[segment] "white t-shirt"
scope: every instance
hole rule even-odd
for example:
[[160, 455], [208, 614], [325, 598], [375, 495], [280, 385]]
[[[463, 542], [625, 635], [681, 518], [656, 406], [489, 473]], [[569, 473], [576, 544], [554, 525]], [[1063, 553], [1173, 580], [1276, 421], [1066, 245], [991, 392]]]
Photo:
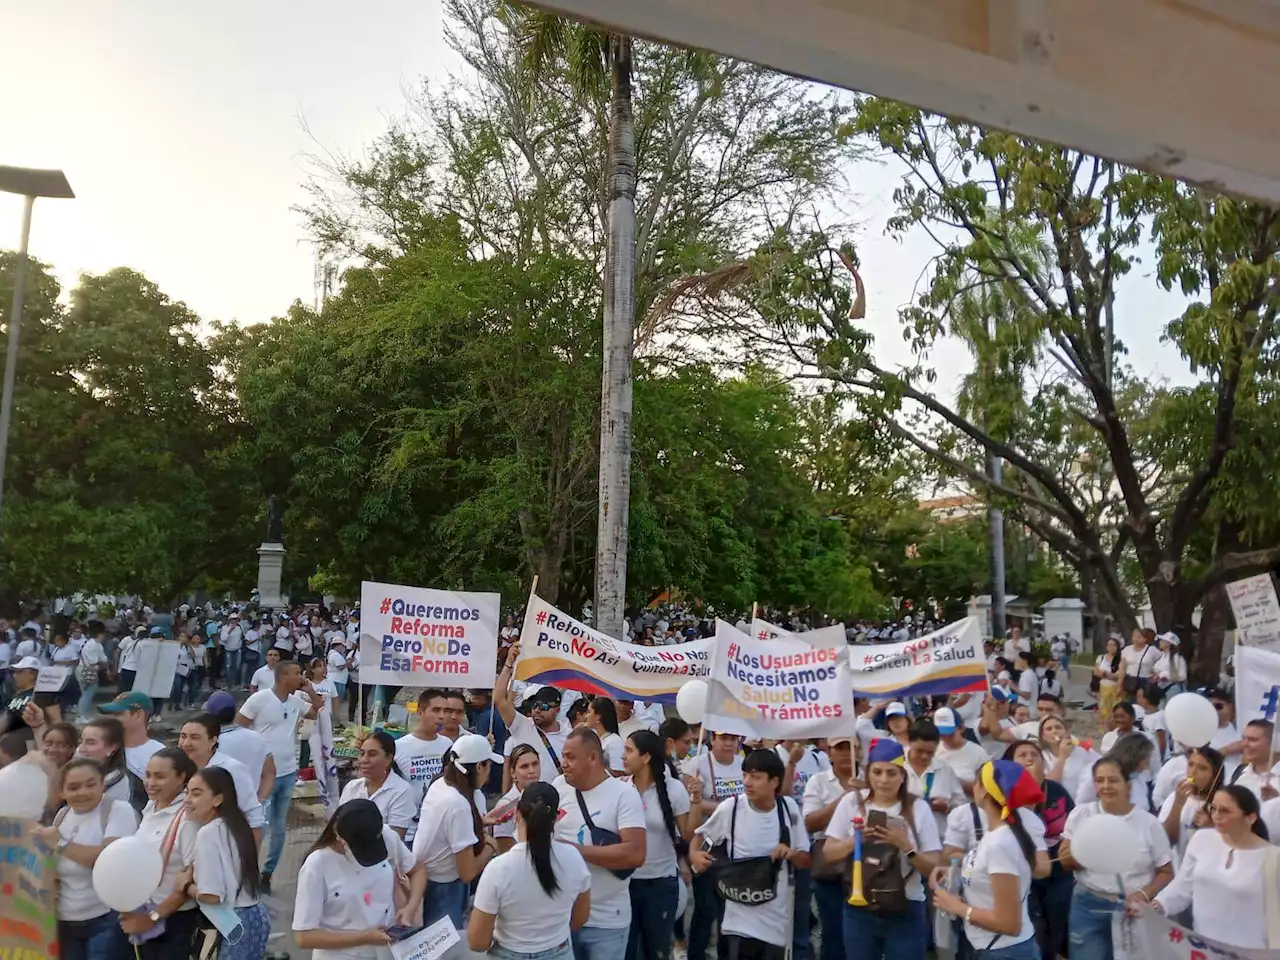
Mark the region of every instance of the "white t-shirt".
[[[1074, 802], [1082, 778], [1092, 778], [1092, 766], [1101, 756], [1077, 743], [1073, 748], [1064, 765], [1059, 782]], [[1043, 751], [1042, 756], [1046, 773], [1054, 768], [1057, 761], [1056, 755], [1050, 751]]]
[[[824, 770], [810, 777], [805, 786], [805, 791], [802, 802], [802, 814], [806, 817], [840, 800], [846, 792], [833, 770]], [[825, 830], [812, 831], [811, 840], [815, 841], [825, 836]]]
[[[792, 795], [798, 802], [803, 800], [806, 784], [811, 777], [824, 770], [830, 769], [830, 762], [826, 755], [806, 744], [803, 756], [795, 768]], [[785, 766], [789, 761], [790, 753], [785, 744], [778, 744], [775, 749]]]
[[[1130, 781], [1130, 802], [1136, 807], [1148, 813], [1149, 799], [1148, 785], [1153, 783], [1149, 772], [1144, 770], [1136, 773]], [[1072, 796], [1077, 805], [1093, 803], [1097, 801], [1096, 787], [1091, 771], [1086, 771], [1082, 776]], [[1155, 800], [1150, 798], [1150, 804], [1154, 806]]]
[[[645, 810], [639, 794], [631, 784], [612, 778], [607, 778], [593, 789], [582, 792], [583, 801], [596, 827], [619, 834], [628, 829], [646, 829]], [[626, 929], [631, 924], [631, 909], [628, 880], [622, 880], [606, 869], [588, 864], [592, 879], [591, 911], [586, 926], [603, 929]], [[573, 788], [561, 776], [553, 783], [560, 795], [559, 817], [556, 828], [556, 838], [583, 845], [591, 845], [592, 841]]]
[[426, 863], [428, 879], [440, 883], [450, 882], [459, 879], [455, 854], [475, 845], [478, 841], [471, 808], [462, 794], [442, 779], [437, 779], [427, 790], [420, 809], [419, 824], [412, 850], [414, 863]]
[[[955, 808], [947, 815], [943, 840], [943, 847], [954, 847], [967, 853], [973, 851], [979, 843], [974, 826], [973, 814], [976, 809], [984, 838], [990, 829], [989, 819], [983, 809], [969, 802]], [[1045, 825], [1043, 820], [1032, 811], [1025, 808], [1018, 808], [1018, 816], [1037, 851], [1047, 851]]]
[[[730, 859], [738, 860], [768, 855], [782, 840], [777, 809], [759, 811], [744, 797], [732, 797], [721, 803], [697, 832], [713, 846], [734, 837], [729, 850]], [[754, 939], [782, 947], [791, 939], [791, 926], [788, 922], [790, 871], [784, 867], [778, 873], [777, 896], [768, 903], [749, 906], [725, 901], [721, 933]], [[778, 798], [789, 821], [790, 848], [798, 852], [809, 851], [810, 843], [798, 805], [792, 798]]]
[[624, 739], [641, 730], [646, 730], [656, 733], [659, 725], [651, 714], [636, 712], [633, 716], [624, 721], [619, 721], [619, 733]]
[[496, 943], [511, 951], [527, 954], [545, 952], [569, 939], [573, 904], [580, 894], [591, 889], [591, 874], [581, 854], [570, 845], [552, 842], [551, 861], [558, 884], [558, 890], [550, 896], [545, 893], [539, 881], [525, 843], [518, 843], [507, 852], [491, 861], [480, 876], [474, 899], [474, 908], [495, 917], [493, 936]]
[[492, 835], [496, 838], [515, 838], [515, 805], [519, 802], [522, 792], [518, 787], [513, 785], [494, 805], [489, 812], [490, 816], [502, 815], [502, 819], [492, 826]]
[[966, 936], [976, 949], [982, 951], [998, 950], [1021, 943], [1033, 937], [1035, 932], [1027, 907], [1027, 896], [1032, 882], [1032, 870], [1012, 830], [1006, 825], [984, 835], [977, 847], [966, 854], [962, 868], [963, 900], [972, 907], [981, 910], [991, 910], [996, 906], [990, 877], [994, 875], [1010, 875], [1017, 876], [1021, 915], [1021, 930], [1016, 936], [998, 935], [968, 922], [964, 924]]
[[1126, 646], [1121, 652], [1121, 658], [1126, 677], [1150, 678], [1154, 675], [1161, 656], [1160, 650], [1151, 644], [1147, 644], [1141, 651], [1135, 645]]
[[257, 793], [259, 781], [251, 775], [248, 767], [229, 753], [219, 748], [210, 759], [208, 766], [219, 767], [227, 771], [232, 777], [236, 790], [238, 807], [242, 812], [251, 828], [260, 828], [266, 826], [265, 812]]
[[453, 743], [449, 738], [439, 734], [432, 740], [425, 740], [413, 734], [409, 734], [396, 740], [394, 764], [401, 776], [411, 786], [414, 806], [414, 818], [406, 835], [406, 842], [412, 844], [416, 833], [418, 815], [427, 786], [442, 772], [443, 757]]
[[89, 666], [105, 664], [110, 662], [101, 643], [95, 639], [89, 638], [81, 649], [80, 657], [80, 661]]
[[392, 770], [382, 785], [371, 794], [368, 790], [368, 784], [364, 777], [357, 777], [350, 781], [341, 792], [340, 804], [355, 799], [367, 799], [372, 801], [382, 814], [384, 824], [394, 829], [410, 829], [419, 813], [419, 804], [415, 802], [416, 792], [411, 785]]
[[509, 734], [504, 747], [504, 754], [509, 757], [515, 746], [524, 742], [535, 748], [540, 760], [540, 779], [545, 782], [553, 782], [558, 775], [558, 763], [565, 741], [570, 729], [565, 723], [559, 723], [557, 731], [543, 731], [555, 755], [554, 762], [544, 743], [543, 737], [531, 719], [517, 712], [509, 730]]
[[1204, 829], [1197, 832], [1188, 843], [1182, 863], [1172, 883], [1157, 896], [1168, 914], [1176, 914], [1190, 907], [1193, 913], [1193, 928], [1196, 933], [1235, 947], [1262, 950], [1268, 949], [1267, 903], [1265, 862], [1267, 857], [1276, 855], [1276, 851], [1265, 845], [1252, 849], [1231, 849], [1215, 829]]
[[326, 659], [329, 677], [333, 682], [343, 684], [347, 682], [349, 673], [345, 653], [336, 649], [329, 652]]
[[[1249, 788], [1262, 803], [1261, 791], [1264, 785], [1268, 785], [1274, 788], [1280, 788], [1280, 762], [1276, 763], [1271, 769], [1269, 773], [1259, 775], [1251, 764], [1246, 765], [1242, 763], [1233, 775], [1234, 779], [1228, 781]], [[1275, 839], [1280, 840], [1280, 836]]]
[[[140, 638], [128, 637], [121, 641], [119, 648], [120, 653], [119, 666], [120, 670], [137, 671], [137, 646]], [[18, 654], [22, 656], [22, 644], [19, 644]]]
[[240, 708], [240, 714], [252, 721], [252, 728], [263, 736], [274, 759], [277, 777], [297, 772], [298, 765], [295, 747], [299, 718], [310, 707], [298, 693], [292, 693], [283, 703], [271, 689], [263, 689], [251, 695]]
[[[362, 867], [347, 853], [325, 848], [310, 853], [298, 872], [292, 930], [361, 931], [376, 927], [386, 928], [394, 924], [395, 908], [396, 870], [390, 859], [368, 867]], [[311, 951], [313, 960], [383, 960], [390, 957], [388, 950], [367, 946], [342, 949], [320, 949]]]
[[979, 768], [990, 759], [986, 750], [981, 746], [966, 739], [960, 748], [951, 748], [945, 741], [940, 743], [934, 758], [948, 765], [962, 783], [973, 783], [976, 779]]
[[1187, 774], [1187, 759], [1185, 755], [1174, 755], [1167, 763], [1163, 765], [1155, 778], [1152, 798], [1158, 809], [1176, 788], [1177, 783], [1185, 779]]
[[243, 883], [240, 856], [228, 827], [222, 818], [218, 817], [199, 828], [195, 841], [194, 880], [199, 894], [217, 895], [222, 903], [237, 908], [251, 906], [258, 900]]
[[[1121, 819], [1125, 820], [1127, 829], [1140, 840], [1141, 852], [1138, 860], [1122, 875], [1124, 891], [1136, 890], [1152, 881], [1156, 869], [1172, 862], [1171, 846], [1161, 823], [1155, 816], [1136, 806]], [[1076, 873], [1077, 881], [1096, 891], [1115, 894], [1117, 877], [1113, 874], [1089, 870], [1082, 866]], [[1096, 801], [1078, 806], [1069, 815], [1063, 831], [1063, 838], [1069, 841], [1084, 822], [1102, 813], [1100, 803]]]
[[681, 771], [684, 775], [697, 776], [701, 784], [701, 793], [703, 800], [721, 801], [733, 796], [741, 795], [744, 791], [743, 758], [736, 753], [729, 764], [720, 764], [710, 752], [697, 756], [688, 758], [681, 764]]
[[262, 735], [256, 731], [236, 724], [222, 728], [219, 736], [218, 749], [215, 753], [215, 758], [220, 754], [225, 754], [234, 758], [244, 765], [255, 787], [255, 794], [261, 780], [263, 767], [268, 753], [268, 745]]
[[1280, 798], [1273, 798], [1262, 803], [1261, 808], [1261, 820], [1266, 825], [1270, 837], [1280, 839]]
[[[917, 850], [924, 853], [933, 853], [941, 850], [941, 843], [936, 822], [928, 805], [920, 798], [913, 798], [912, 819], [915, 828], [914, 839]], [[826, 832], [828, 839], [847, 840], [853, 836], [853, 818], [859, 815], [860, 807], [858, 794], [854, 792], [845, 797], [836, 808]], [[904, 855], [901, 859], [907, 899], [923, 902], [925, 898], [924, 889], [919, 872], [909, 864]], [[868, 801], [864, 804], [866, 811], [880, 810], [891, 817], [902, 817], [902, 804], [897, 802], [889, 806], [882, 806]]]
[[[110, 805], [104, 832], [100, 805], [87, 813], [79, 814], [69, 809], [58, 825], [60, 836], [71, 843], [89, 846], [101, 845], [104, 840], [132, 836], [137, 829], [138, 819], [134, 809], [126, 802], [106, 798], [101, 802]], [[110, 910], [98, 897], [92, 883], [93, 869], [82, 866], [64, 856], [56, 860], [60, 883], [58, 905], [58, 919], [68, 921], [85, 921], [104, 915]]]
[[[195, 842], [200, 826], [185, 816], [184, 804], [185, 794], [180, 794], [168, 807], [156, 810], [154, 800], [148, 802], [135, 835], [145, 840], [163, 855], [166, 848], [165, 840], [176, 817], [182, 816], [182, 821], [173, 834], [171, 852], [160, 882], [149, 899], [157, 903], [173, 892], [178, 877], [193, 860], [195, 852]], [[195, 902], [188, 901], [181, 909], [195, 909]]]
[[[644, 864], [633, 873], [634, 878], [644, 880], [678, 876], [678, 866], [675, 848], [663, 817], [656, 785], [652, 785], [640, 794], [644, 811], [646, 831], [646, 858]], [[688, 792], [680, 780], [663, 775], [674, 819], [687, 814], [691, 808], [691, 802]], [[680, 832], [677, 822], [676, 828], [677, 836]]]
[[140, 779], [145, 779], [147, 765], [151, 757], [164, 747], [158, 740], [150, 739], [139, 745], [124, 748], [127, 769]]
[[255, 692], [262, 690], [269, 690], [273, 688], [275, 680], [274, 671], [274, 667], [267, 665], [263, 665], [255, 670], [251, 677], [250, 683], [250, 687], [254, 688]]
[[237, 625], [232, 625], [228, 624], [221, 628], [220, 635], [221, 643], [224, 649], [230, 652], [238, 651], [242, 648], [244, 636], [241, 628]]
[[[1235, 723], [1230, 722], [1219, 727], [1209, 742], [1209, 746], [1220, 751], [1223, 747], [1233, 744], [1241, 739], [1240, 733]], [[1223, 771], [1223, 777], [1228, 781], [1241, 761], [1241, 755], [1237, 753], [1232, 755], [1224, 756]]]
[[607, 768], [612, 772], [616, 773], [624, 770], [624, 758], [625, 742], [619, 734], [607, 733], [601, 739], [601, 745], [604, 752]]
[[[1183, 855], [1191, 839], [1198, 830], [1193, 825], [1194, 818], [1205, 802], [1201, 797], [1189, 796], [1183, 805], [1178, 821], [1178, 837], [1171, 845], [1175, 872], [1180, 868]], [[1164, 825], [1172, 812], [1176, 797], [1176, 792], [1165, 799], [1156, 817]]]
[[[936, 799], [946, 800], [948, 811], [966, 802], [966, 795], [960, 782], [953, 769], [936, 757], [923, 775], [917, 773], [908, 761], [904, 767], [907, 776], [909, 792], [927, 802]], [[947, 813], [933, 811], [940, 835], [945, 828]]]

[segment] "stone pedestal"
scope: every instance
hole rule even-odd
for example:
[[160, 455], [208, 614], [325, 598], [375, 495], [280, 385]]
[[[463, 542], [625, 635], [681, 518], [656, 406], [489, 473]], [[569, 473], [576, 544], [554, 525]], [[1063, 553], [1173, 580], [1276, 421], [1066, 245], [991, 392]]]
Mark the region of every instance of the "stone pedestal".
[[263, 608], [278, 609], [287, 606], [287, 601], [281, 592], [283, 562], [286, 551], [283, 543], [262, 543], [258, 549], [259, 561], [258, 583], [259, 605]]

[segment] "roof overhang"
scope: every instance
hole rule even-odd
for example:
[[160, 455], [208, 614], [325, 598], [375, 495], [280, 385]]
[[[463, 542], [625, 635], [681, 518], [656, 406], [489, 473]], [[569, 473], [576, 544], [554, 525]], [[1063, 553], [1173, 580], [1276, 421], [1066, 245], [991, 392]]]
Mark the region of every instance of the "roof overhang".
[[1065, 145], [1227, 192], [1280, 203], [1280, 0], [537, 0], [537, 5], [625, 33], [711, 51], [847, 88], [903, 101], [933, 111]]

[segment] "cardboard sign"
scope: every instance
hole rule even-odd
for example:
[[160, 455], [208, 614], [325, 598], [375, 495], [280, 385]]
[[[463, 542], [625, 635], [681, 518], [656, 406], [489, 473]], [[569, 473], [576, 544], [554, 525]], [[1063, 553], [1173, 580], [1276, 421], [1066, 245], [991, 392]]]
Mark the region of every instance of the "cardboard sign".
[[64, 687], [70, 674], [70, 668], [61, 666], [46, 666], [39, 669], [35, 688], [35, 693], [55, 693], [61, 691]]
[[1238, 640], [1245, 645], [1280, 651], [1280, 607], [1270, 574], [1266, 573], [1225, 584], [1238, 629]]
[[172, 641], [163, 642], [158, 639], [143, 639], [137, 643], [135, 650], [137, 667], [132, 690], [144, 693], [154, 699], [166, 699], [171, 698], [181, 645]]
[[449, 918], [445, 917], [432, 924], [410, 938], [390, 945], [390, 951], [394, 960], [439, 960], [454, 946], [460, 943], [460, 936]]
[[492, 593], [457, 592], [365, 581], [361, 590], [360, 683], [420, 687], [492, 687], [496, 678], [500, 596]]
[[39, 824], [35, 821], [0, 818], [0, 949], [0, 960], [53, 960], [58, 957], [57, 922], [56, 862], [51, 851], [35, 839], [31, 831]]

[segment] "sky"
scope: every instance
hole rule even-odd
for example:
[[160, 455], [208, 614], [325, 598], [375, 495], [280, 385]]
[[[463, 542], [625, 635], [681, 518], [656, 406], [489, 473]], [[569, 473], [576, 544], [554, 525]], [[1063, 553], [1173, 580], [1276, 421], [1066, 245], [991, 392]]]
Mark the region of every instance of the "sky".
[[[105, 4], [81, 0], [44, 0], [39, 4], [6, 4], [0, 50], [0, 89], [13, 92], [0, 112], [0, 163], [64, 169], [78, 198], [37, 201], [31, 240], [31, 255], [51, 264], [66, 289], [81, 275], [124, 265], [136, 268], [207, 321], [254, 323], [282, 314], [294, 299], [313, 300], [314, 256], [294, 205], [305, 201], [306, 155], [322, 151], [357, 155], [403, 108], [406, 92], [426, 78], [439, 81], [459, 65], [445, 45], [440, 0], [374, 0], [365, 4], [320, 0], [302, 4], [224, 0], [217, 4], [189, 4], [158, 0]], [[878, 359], [889, 366], [911, 361], [896, 322], [897, 309], [908, 302], [934, 248], [923, 235], [900, 242], [882, 233], [900, 170], [891, 162], [859, 164], [849, 172], [850, 196], [843, 204], [864, 226], [858, 241]], [[1117, 298], [1117, 335], [1131, 350], [1128, 362], [1145, 375], [1189, 383], [1191, 376], [1174, 348], [1158, 343], [1163, 324], [1182, 310], [1178, 297], [1159, 294], [1141, 266], [1123, 283]], [[0, 193], [0, 248], [17, 246], [22, 201]], [[945, 381], [969, 364], [964, 348], [950, 342], [932, 356]]]

